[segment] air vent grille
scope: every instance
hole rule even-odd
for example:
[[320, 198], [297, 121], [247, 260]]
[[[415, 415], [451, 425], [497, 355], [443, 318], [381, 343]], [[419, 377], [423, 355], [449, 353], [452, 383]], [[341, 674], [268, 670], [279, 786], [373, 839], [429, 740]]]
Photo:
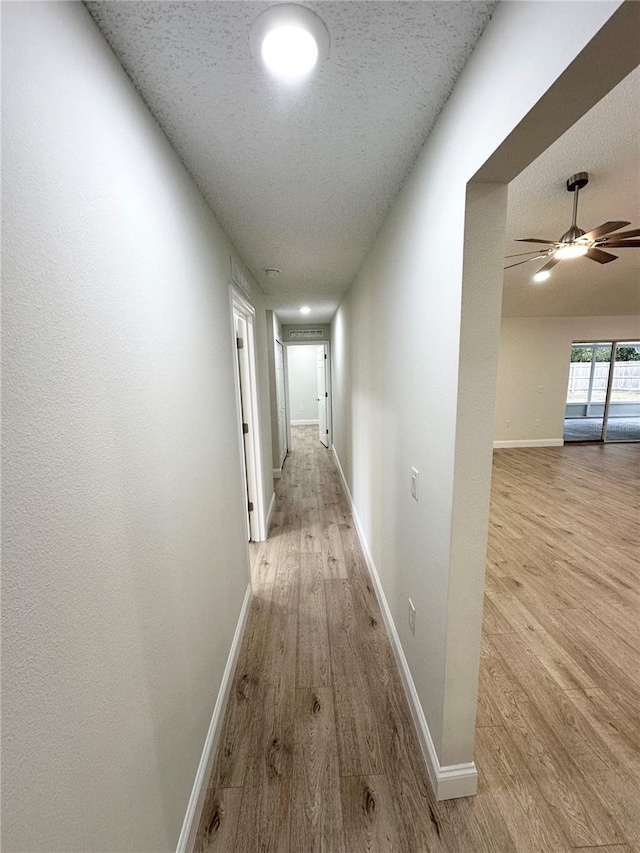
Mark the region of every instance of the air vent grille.
[[303, 329], [299, 330], [289, 330], [289, 340], [303, 340], [324, 339], [324, 333], [322, 329]]
[[251, 297], [250, 285], [248, 281], [241, 271], [238, 265], [233, 257], [231, 257], [231, 275], [232, 281], [247, 297]]

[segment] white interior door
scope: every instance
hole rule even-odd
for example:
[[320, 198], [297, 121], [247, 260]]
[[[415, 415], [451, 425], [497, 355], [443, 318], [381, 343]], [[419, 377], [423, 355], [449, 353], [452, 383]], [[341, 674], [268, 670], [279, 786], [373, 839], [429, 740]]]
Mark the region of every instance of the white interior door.
[[251, 402], [249, 397], [250, 389], [250, 382], [248, 356], [248, 325], [245, 318], [238, 313], [234, 313], [239, 394], [242, 436], [244, 480], [245, 488], [248, 535], [249, 540], [259, 540], [259, 534], [257, 513], [256, 462], [254, 458], [252, 438], [249, 434], [249, 424], [254, 428], [250, 414]]
[[327, 448], [329, 445], [328, 420], [328, 400], [327, 377], [327, 358], [326, 347], [323, 345], [317, 347], [317, 375], [318, 409], [319, 439]]
[[279, 464], [281, 469], [287, 454], [287, 427], [286, 404], [284, 377], [284, 363], [283, 346], [280, 342], [276, 341], [275, 352], [276, 396], [277, 409], [278, 413], [278, 434]]

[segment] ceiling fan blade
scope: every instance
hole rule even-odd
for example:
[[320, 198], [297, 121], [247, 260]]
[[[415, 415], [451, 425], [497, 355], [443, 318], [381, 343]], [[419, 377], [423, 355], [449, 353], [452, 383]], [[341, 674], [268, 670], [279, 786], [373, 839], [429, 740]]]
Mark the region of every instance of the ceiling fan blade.
[[[621, 232], [612, 236], [612, 239], [621, 240], [634, 237], [640, 237], [640, 228], [636, 229], [632, 229], [628, 231]], [[610, 238], [605, 237], [604, 240], [608, 239]]]
[[598, 248], [592, 247], [587, 252], [585, 256], [601, 264], [605, 264], [617, 259], [618, 256], [605, 252]]
[[515, 238], [515, 242], [525, 242], [546, 244], [550, 245], [554, 245], [557, 241], [538, 238]]
[[538, 273], [542, 272], [546, 272], [552, 269], [555, 265], [559, 263], [561, 259], [558, 259], [554, 254], [547, 262], [544, 266], [537, 271]]
[[541, 250], [537, 249], [535, 250], [531, 250], [527, 252], [514, 254], [505, 256], [505, 258], [520, 257], [529, 254], [536, 254], [540, 257], [540, 251]]
[[582, 240], [587, 241], [593, 241], [620, 228], [630, 224], [628, 221], [608, 221], [587, 233], [583, 235]]
[[623, 241], [614, 240], [599, 244], [599, 248], [612, 248], [635, 247], [640, 247], [640, 240], [636, 239], [632, 240], [628, 239]]
[[504, 270], [523, 264], [530, 262], [528, 261], [536, 260], [543, 257], [546, 257], [546, 255], [537, 255], [537, 256], [521, 261], [511, 264], [503, 268], [506, 269]]

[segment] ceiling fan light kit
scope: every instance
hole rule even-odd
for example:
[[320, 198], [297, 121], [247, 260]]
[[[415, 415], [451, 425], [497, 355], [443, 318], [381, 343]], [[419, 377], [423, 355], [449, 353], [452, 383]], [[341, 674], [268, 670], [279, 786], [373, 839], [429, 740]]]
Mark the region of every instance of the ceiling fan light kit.
[[558, 241], [539, 238], [518, 238], [517, 242], [534, 243], [549, 247], [506, 257], [510, 258], [525, 255], [535, 256], [507, 265], [506, 269], [544, 258], [549, 258], [533, 277], [534, 281], [541, 282], [549, 279], [551, 269], [561, 261], [584, 256], [603, 265], [616, 260], [619, 256], [603, 250], [610, 248], [619, 248], [640, 247], [640, 239], [632, 239], [640, 237], [640, 228], [616, 234], [611, 233], [631, 224], [627, 221], [608, 221], [586, 233], [578, 227], [577, 222], [579, 191], [589, 183], [588, 172], [579, 172], [569, 178], [566, 185], [567, 191], [574, 193], [572, 224]]

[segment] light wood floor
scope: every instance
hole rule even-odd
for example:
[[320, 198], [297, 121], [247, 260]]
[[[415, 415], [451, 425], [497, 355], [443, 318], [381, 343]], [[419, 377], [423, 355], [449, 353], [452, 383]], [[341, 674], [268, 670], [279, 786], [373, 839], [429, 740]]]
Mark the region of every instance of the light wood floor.
[[638, 619], [640, 615], [638, 445], [498, 451], [495, 460], [476, 753], [480, 791], [475, 798], [437, 803], [432, 799], [414, 730], [383, 622], [331, 456], [316, 439], [314, 427], [294, 428], [294, 445], [277, 488], [277, 509], [268, 542], [253, 547], [254, 599], [195, 846], [197, 853], [320, 853], [512, 853], [565, 853], [578, 848], [606, 853], [640, 851], [640, 654], [638, 650]]

